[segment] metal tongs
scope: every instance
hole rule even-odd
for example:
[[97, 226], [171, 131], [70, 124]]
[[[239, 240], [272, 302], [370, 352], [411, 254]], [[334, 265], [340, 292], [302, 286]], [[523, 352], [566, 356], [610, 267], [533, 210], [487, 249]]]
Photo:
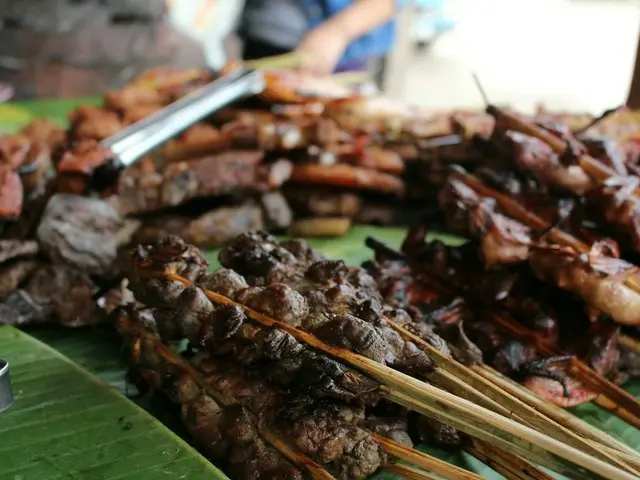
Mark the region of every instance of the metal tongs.
[[243, 69], [226, 75], [191, 93], [144, 119], [131, 125], [112, 136], [102, 141], [100, 145], [110, 151], [111, 155], [108, 161], [96, 169], [93, 175], [93, 184], [98, 188], [113, 185], [121, 171], [130, 166], [151, 151], [200, 120], [240, 99], [261, 93], [265, 87], [265, 79], [261, 70]]

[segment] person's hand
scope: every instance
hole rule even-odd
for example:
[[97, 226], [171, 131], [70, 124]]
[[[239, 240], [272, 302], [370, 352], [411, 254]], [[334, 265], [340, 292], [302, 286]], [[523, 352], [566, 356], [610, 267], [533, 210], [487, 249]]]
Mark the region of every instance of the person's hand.
[[304, 68], [314, 73], [327, 75], [333, 73], [350, 41], [349, 37], [346, 31], [338, 25], [329, 21], [321, 24], [312, 30], [305, 36], [295, 50], [309, 57], [305, 61]]

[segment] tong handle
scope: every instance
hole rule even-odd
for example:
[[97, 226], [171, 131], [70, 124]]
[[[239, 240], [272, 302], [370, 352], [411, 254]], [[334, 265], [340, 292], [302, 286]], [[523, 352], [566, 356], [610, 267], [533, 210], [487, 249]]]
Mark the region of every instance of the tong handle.
[[110, 149], [114, 156], [115, 163], [120, 170], [132, 165], [140, 158], [198, 121], [241, 98], [262, 92], [265, 87], [265, 80], [261, 71], [244, 69], [222, 77], [195, 91], [144, 119], [132, 125], [103, 141], [102, 145]]

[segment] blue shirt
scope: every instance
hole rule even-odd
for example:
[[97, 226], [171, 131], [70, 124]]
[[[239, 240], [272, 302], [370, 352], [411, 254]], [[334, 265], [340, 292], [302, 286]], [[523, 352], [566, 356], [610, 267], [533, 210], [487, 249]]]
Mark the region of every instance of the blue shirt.
[[[352, 42], [347, 48], [340, 62], [342, 64], [357, 61], [361, 61], [382, 56], [388, 53], [393, 46], [395, 35], [396, 21], [393, 20], [371, 31]], [[309, 29], [313, 28], [342, 10], [352, 4], [353, 0], [300, 0], [307, 14]], [[406, 4], [406, 0], [394, 0], [398, 8]]]
[[[247, 0], [245, 6], [239, 30], [240, 36], [244, 38], [253, 38], [281, 48], [292, 49], [299, 43], [305, 33], [352, 4], [354, 0]], [[338, 66], [355, 62], [363, 62], [369, 59], [385, 55], [392, 48], [395, 36], [395, 20], [371, 31], [352, 42], [347, 48]], [[405, 4], [407, 0], [394, 0], [399, 8]]]

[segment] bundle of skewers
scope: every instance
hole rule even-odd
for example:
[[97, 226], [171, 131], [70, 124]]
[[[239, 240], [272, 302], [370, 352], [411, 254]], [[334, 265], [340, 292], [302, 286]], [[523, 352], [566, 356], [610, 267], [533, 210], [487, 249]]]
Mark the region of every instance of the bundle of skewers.
[[[574, 478], [636, 478], [640, 459], [636, 451], [601, 432], [596, 436], [588, 426], [574, 419], [590, 437], [576, 432], [454, 359], [448, 342], [429, 324], [386, 302], [374, 278], [362, 268], [346, 266], [342, 261], [328, 260], [300, 239], [277, 242], [273, 236], [258, 232], [241, 235], [220, 253], [221, 269], [209, 273], [203, 253], [175, 237], [136, 248], [131, 257], [128, 277], [136, 302], [115, 311], [117, 328], [126, 340], [135, 378], [156, 392], [161, 392], [180, 407], [181, 417], [198, 448], [233, 478], [363, 478], [383, 468], [406, 478], [476, 478], [471, 474], [449, 466], [411, 448], [414, 442], [431, 442], [464, 449], [509, 478], [551, 478], [535, 465], [541, 465]], [[180, 354], [170, 347], [186, 339], [189, 346]]]

